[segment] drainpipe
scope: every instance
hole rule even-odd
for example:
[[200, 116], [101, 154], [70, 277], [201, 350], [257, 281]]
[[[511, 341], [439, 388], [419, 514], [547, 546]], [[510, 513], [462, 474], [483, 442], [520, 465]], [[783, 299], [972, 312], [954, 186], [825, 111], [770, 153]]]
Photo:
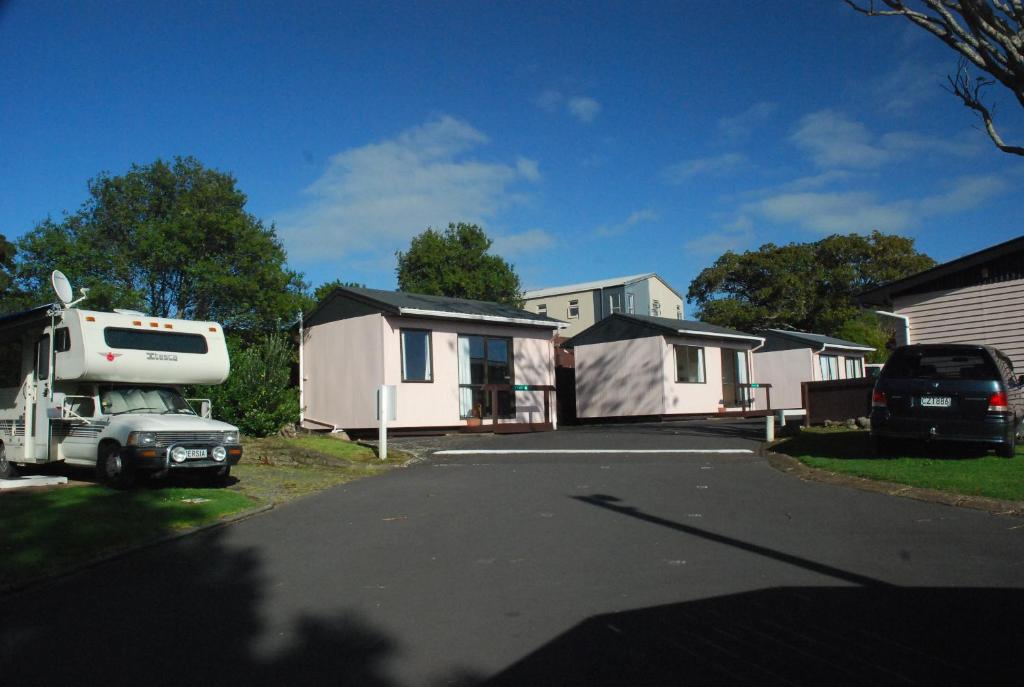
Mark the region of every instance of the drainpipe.
[[300, 417], [299, 428], [301, 429], [305, 420], [304, 407], [304, 326], [303, 313], [300, 309], [299, 316], [299, 342], [298, 361], [299, 369], [298, 374], [299, 378], [300, 410]]
[[911, 345], [909, 317], [892, 312], [878, 310], [874, 310], [876, 314], [889, 317], [903, 321], [903, 341], [904, 345]]

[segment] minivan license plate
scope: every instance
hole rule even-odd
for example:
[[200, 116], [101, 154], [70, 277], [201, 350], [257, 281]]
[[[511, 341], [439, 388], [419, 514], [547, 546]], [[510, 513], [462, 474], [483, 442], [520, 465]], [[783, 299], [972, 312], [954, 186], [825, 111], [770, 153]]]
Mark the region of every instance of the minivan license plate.
[[186, 458], [207, 458], [207, 449], [186, 449]]
[[934, 396], [932, 397], [921, 397], [920, 401], [921, 407], [932, 407], [947, 408], [951, 406], [951, 397], [942, 397]]

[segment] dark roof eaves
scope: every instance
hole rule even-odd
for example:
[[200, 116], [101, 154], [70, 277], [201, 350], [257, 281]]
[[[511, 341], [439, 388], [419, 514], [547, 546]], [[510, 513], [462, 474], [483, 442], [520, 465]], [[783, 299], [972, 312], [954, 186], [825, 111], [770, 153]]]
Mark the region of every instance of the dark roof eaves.
[[971, 267], [996, 257], [1024, 248], [1024, 235], [935, 266], [931, 268], [858, 294], [855, 299], [863, 305], [890, 305], [893, 295], [928, 282]]

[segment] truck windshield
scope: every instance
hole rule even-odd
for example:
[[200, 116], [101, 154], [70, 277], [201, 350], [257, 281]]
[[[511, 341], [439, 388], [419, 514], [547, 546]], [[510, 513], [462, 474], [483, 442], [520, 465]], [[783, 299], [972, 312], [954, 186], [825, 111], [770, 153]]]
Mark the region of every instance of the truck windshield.
[[184, 399], [175, 389], [167, 387], [130, 386], [100, 387], [100, 402], [103, 415], [115, 415], [127, 413], [195, 414]]

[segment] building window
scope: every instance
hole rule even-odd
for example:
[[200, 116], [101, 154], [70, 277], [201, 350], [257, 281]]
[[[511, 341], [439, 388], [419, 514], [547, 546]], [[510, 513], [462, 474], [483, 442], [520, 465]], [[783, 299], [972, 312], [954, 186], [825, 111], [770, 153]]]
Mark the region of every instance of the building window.
[[846, 375], [848, 379], [860, 378], [864, 376], [863, 359], [859, 358], [846, 358]]
[[573, 299], [569, 301], [567, 313], [567, 317], [570, 319], [578, 319], [580, 315], [579, 303], [579, 299]]
[[681, 320], [683, 319], [683, 315], [682, 306], [680, 305], [676, 305], [676, 319]]
[[821, 379], [824, 381], [839, 379], [838, 356], [832, 355], [819, 355], [819, 362], [821, 375]]
[[627, 314], [635, 314], [635, 297], [633, 293], [627, 293]]
[[657, 317], [661, 316], [661, 306], [660, 301], [656, 300], [652, 300], [651, 305], [651, 315]]
[[622, 308], [621, 293], [615, 293], [613, 294], [609, 294], [609, 314], [622, 313]]
[[[485, 389], [484, 385], [506, 385], [510, 387], [514, 383], [512, 362], [513, 358], [512, 339], [461, 334], [458, 338], [458, 353], [460, 396], [460, 414], [461, 418], [476, 417], [491, 417], [493, 413], [493, 398], [491, 389]], [[515, 416], [515, 403], [512, 388], [497, 390], [498, 417], [510, 418]]]
[[546, 316], [547, 314], [547, 308], [546, 304], [538, 304], [537, 306], [538, 314]]
[[676, 382], [685, 383], [705, 383], [704, 349], [700, 347], [676, 345], [675, 349], [676, 363]]
[[432, 382], [431, 332], [427, 330], [402, 329], [401, 336], [402, 382]]

